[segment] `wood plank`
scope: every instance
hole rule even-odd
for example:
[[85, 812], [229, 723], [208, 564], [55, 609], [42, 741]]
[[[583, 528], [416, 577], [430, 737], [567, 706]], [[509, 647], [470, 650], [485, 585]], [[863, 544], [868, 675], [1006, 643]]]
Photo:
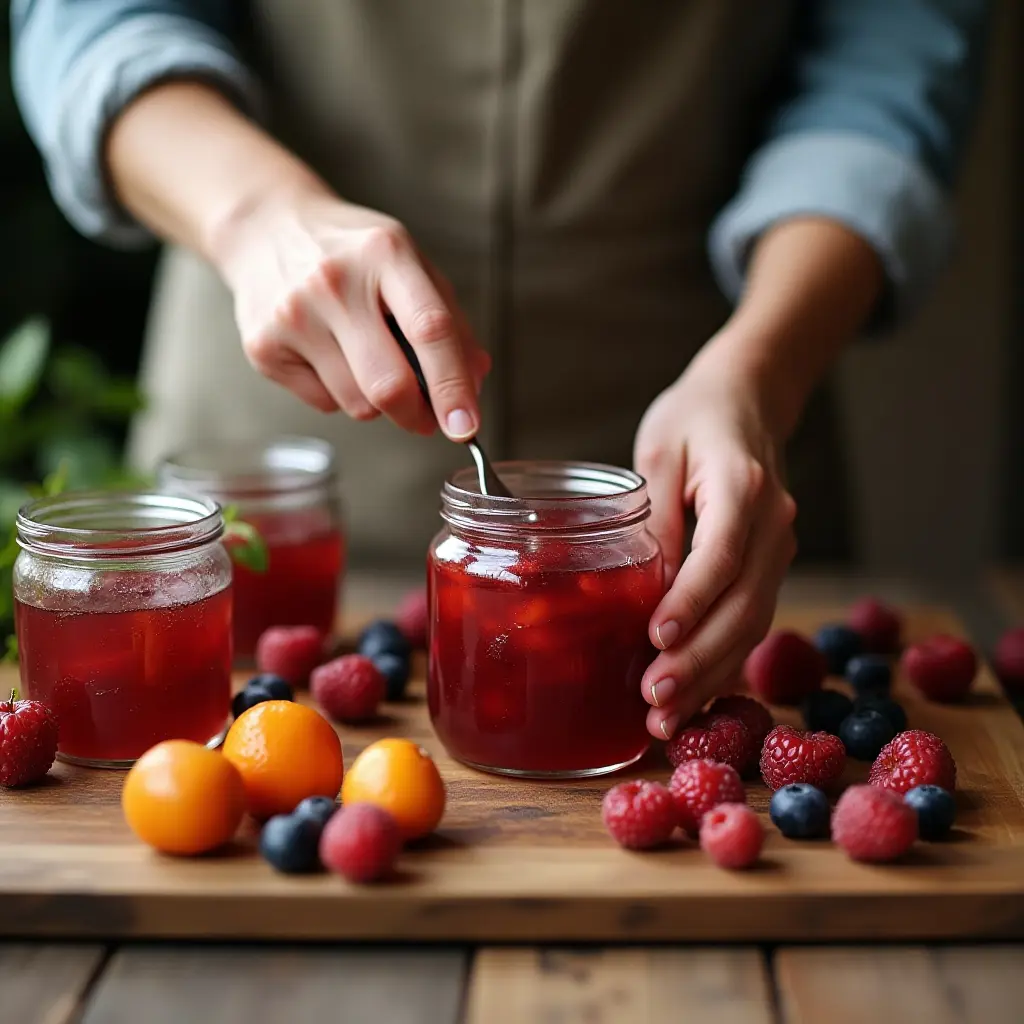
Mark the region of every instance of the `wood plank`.
[[717, 1024], [768, 1024], [772, 1021], [771, 994], [764, 957], [758, 949], [640, 948], [608, 950], [584, 950], [512, 948], [486, 948], [479, 951], [472, 970], [467, 1007], [467, 1024], [537, 1024], [544, 1021], [565, 1024], [657, 1024], [713, 1021]]
[[378, 1021], [390, 1024], [456, 1024], [460, 1012], [467, 956], [463, 951], [440, 949], [410, 951], [397, 949], [222, 947], [142, 947], [125, 948], [116, 953], [91, 997], [81, 1024], [177, 1024], [188, 1020], [215, 1021], [219, 1024], [279, 1024], [283, 1021]]
[[[368, 888], [351, 887], [335, 877], [289, 878], [274, 874], [258, 857], [251, 828], [226, 855], [193, 860], [162, 858], [134, 842], [118, 809], [121, 774], [56, 767], [45, 786], [0, 795], [0, 934], [72, 937], [446, 941], [776, 941], [1024, 937], [1024, 728], [985, 669], [969, 702], [960, 708], [939, 706], [920, 699], [901, 678], [896, 685], [912, 724], [945, 737], [959, 763], [960, 815], [952, 842], [920, 846], [907, 863], [880, 868], [853, 864], [831, 845], [788, 842], [770, 828], [761, 870], [737, 875], [717, 869], [691, 844], [641, 857], [618, 850], [602, 830], [599, 807], [608, 779], [549, 784], [486, 777], [452, 762], [433, 736], [425, 705], [421, 658], [411, 700], [392, 707], [382, 726], [341, 729], [347, 762], [380, 733], [413, 737], [435, 754], [449, 789], [449, 810], [437, 836], [403, 855], [401, 883]], [[925, 608], [910, 611], [909, 638], [959, 628], [948, 612]], [[843, 613], [838, 607], [783, 608], [778, 623], [806, 631]], [[632, 773], [664, 779], [668, 768], [657, 751]], [[769, 797], [762, 785], [749, 786], [750, 804], [764, 815]], [[851, 764], [845, 781], [864, 780], [867, 766]], [[797, 721], [794, 711], [778, 709], [779, 720]]]
[[106, 953], [101, 945], [82, 945], [0, 944], [0, 1024], [69, 1024], [76, 1019], [81, 1000], [95, 974], [102, 966]]
[[787, 1024], [889, 1024], [971, 1024], [980, 1020], [988, 1024], [1018, 1024], [1024, 1014], [1024, 946], [931, 947], [878, 947], [868, 948], [782, 949], [775, 956], [775, 972], [781, 1007]]

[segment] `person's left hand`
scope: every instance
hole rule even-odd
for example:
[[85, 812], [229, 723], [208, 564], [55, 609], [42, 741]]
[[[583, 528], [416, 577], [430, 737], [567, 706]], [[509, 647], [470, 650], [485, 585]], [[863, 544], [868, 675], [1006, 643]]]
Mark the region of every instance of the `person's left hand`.
[[[647, 479], [652, 506], [650, 528], [662, 546], [669, 589], [650, 621], [650, 639], [661, 651], [642, 679], [642, 691], [651, 708], [646, 721], [650, 734], [666, 740], [714, 695], [736, 688], [745, 658], [770, 628], [781, 583], [796, 550], [793, 523], [797, 509], [781, 478], [781, 440], [772, 429], [758, 382], [715, 352], [713, 343], [700, 353], [680, 379], [657, 398], [643, 418], [635, 442], [635, 469]], [[690, 552], [683, 562], [685, 511], [692, 507], [696, 516]]]

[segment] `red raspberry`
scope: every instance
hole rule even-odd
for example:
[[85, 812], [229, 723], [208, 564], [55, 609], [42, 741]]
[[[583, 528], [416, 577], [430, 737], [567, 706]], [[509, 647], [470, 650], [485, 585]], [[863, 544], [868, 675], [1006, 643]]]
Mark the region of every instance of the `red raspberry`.
[[903, 657], [903, 668], [911, 682], [929, 699], [940, 702], [952, 702], [962, 699], [969, 690], [977, 672], [977, 658], [973, 649], [965, 642], [952, 636], [936, 635], [907, 649]]
[[745, 663], [744, 674], [752, 690], [770, 704], [793, 706], [798, 704], [811, 693], [820, 689], [827, 674], [826, 658], [807, 639], [794, 632], [778, 631], [771, 634], [751, 652]]
[[865, 598], [853, 606], [848, 617], [848, 625], [862, 637], [865, 653], [889, 654], [897, 651], [900, 646], [902, 630], [902, 619], [896, 611], [871, 598]]
[[666, 752], [670, 763], [675, 767], [689, 760], [704, 759], [729, 764], [738, 771], [742, 771], [750, 758], [751, 738], [746, 726], [738, 719], [730, 716], [703, 714], [696, 715], [667, 745]]
[[899, 734], [883, 748], [870, 769], [869, 781], [872, 786], [892, 790], [901, 794], [921, 785], [929, 784], [938, 786], [951, 792], [955, 789], [956, 777], [956, 764], [948, 748], [940, 738], [931, 733], [921, 730], [907, 730]]
[[35, 700], [17, 700], [17, 694], [12, 692], [10, 700], [0, 704], [0, 786], [17, 787], [37, 782], [45, 776], [55, 761], [58, 738], [58, 720], [47, 706]]
[[378, 806], [368, 803], [354, 803], [345, 806], [333, 815], [324, 827], [319, 844], [319, 856], [324, 867], [355, 883], [365, 883], [379, 880], [390, 874], [402, 846], [401, 832], [393, 817]]
[[395, 619], [395, 623], [414, 649], [426, 650], [429, 619], [428, 597], [426, 587], [406, 593], [399, 606]]
[[994, 665], [997, 675], [1006, 689], [1015, 693], [1024, 691], [1024, 627], [1018, 627], [1003, 634], [996, 647], [993, 658]]
[[602, 818], [607, 831], [622, 846], [628, 849], [645, 849], [658, 846], [667, 842], [678, 823], [678, 813], [675, 800], [668, 788], [658, 783], [643, 781], [629, 781], [615, 786], [606, 793], [602, 803]]
[[759, 701], [744, 695], [735, 694], [716, 698], [707, 710], [710, 715], [720, 714], [739, 719], [748, 729], [759, 750], [768, 734], [776, 724], [768, 708]]
[[708, 760], [692, 760], [681, 763], [674, 771], [669, 783], [669, 788], [675, 798], [680, 826], [692, 836], [697, 836], [702, 818], [707, 812], [722, 803], [746, 803], [746, 796], [743, 784], [736, 770], [727, 764]]
[[845, 748], [838, 737], [824, 732], [803, 732], [786, 725], [779, 725], [766, 738], [760, 760], [761, 774], [768, 787], [774, 791], [793, 783], [807, 783], [825, 789], [838, 780], [844, 769], [846, 761]]
[[310, 626], [270, 627], [259, 638], [256, 649], [256, 666], [261, 673], [270, 673], [282, 677], [294, 688], [305, 686], [313, 670], [323, 659], [325, 651], [325, 636], [314, 627]]
[[834, 842], [841, 847], [852, 860], [870, 862], [888, 862], [900, 857], [912, 846], [918, 835], [917, 813], [895, 793], [865, 785], [855, 785], [847, 789], [838, 800], [832, 816], [831, 832]]
[[699, 838], [701, 848], [721, 867], [736, 870], [748, 868], [757, 861], [764, 841], [764, 829], [756, 814], [743, 803], [724, 803], [705, 814], [701, 824]]
[[314, 669], [310, 679], [312, 695], [332, 719], [345, 722], [365, 721], [374, 717], [386, 691], [386, 679], [371, 659], [360, 654], [347, 654]]

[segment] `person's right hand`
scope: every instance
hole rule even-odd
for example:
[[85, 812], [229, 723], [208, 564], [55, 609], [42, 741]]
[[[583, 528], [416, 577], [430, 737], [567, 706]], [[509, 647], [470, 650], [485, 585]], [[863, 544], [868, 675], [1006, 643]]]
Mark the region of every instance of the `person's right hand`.
[[[457, 305], [451, 287], [418, 250], [403, 225], [385, 215], [343, 202], [327, 192], [307, 191], [285, 197], [274, 197], [235, 217], [218, 245], [214, 261], [234, 294], [236, 318], [247, 359], [261, 374], [284, 386], [313, 407], [329, 412], [339, 408], [355, 420], [371, 420], [383, 413], [405, 430], [430, 435], [438, 424], [453, 441], [474, 436], [480, 424], [478, 397], [482, 380], [490, 367], [490, 358], [479, 345]], [[384, 320], [389, 311], [417, 354], [430, 391], [434, 414], [423, 401], [412, 371]]]

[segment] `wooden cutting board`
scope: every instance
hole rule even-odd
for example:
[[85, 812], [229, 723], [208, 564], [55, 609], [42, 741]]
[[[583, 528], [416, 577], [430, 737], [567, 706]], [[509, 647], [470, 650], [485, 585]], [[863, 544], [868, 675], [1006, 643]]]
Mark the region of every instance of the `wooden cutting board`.
[[[855, 865], [829, 843], [786, 841], [770, 826], [761, 867], [743, 874], [720, 871], [691, 843], [646, 855], [621, 851], [603, 834], [599, 804], [609, 780], [552, 784], [505, 780], [472, 772], [448, 760], [431, 732], [419, 677], [412, 699], [376, 728], [342, 729], [347, 764], [369, 742], [381, 735], [411, 736], [435, 753], [448, 786], [449, 806], [442, 828], [423, 848], [404, 852], [399, 879], [387, 885], [356, 888], [333, 876], [290, 878], [277, 875], [256, 855], [251, 830], [229, 853], [181, 861], [157, 855], [133, 840], [119, 813], [120, 773], [55, 766], [47, 783], [33, 790], [0, 792], [0, 935], [25, 936], [274, 939], [488, 940], [886, 940], [1024, 936], [1024, 729], [986, 669], [969, 704], [953, 708], [924, 703], [899, 680], [897, 690], [913, 726], [935, 731], [947, 741], [959, 765], [959, 821], [950, 841], [918, 845], [904, 864], [885, 866]], [[924, 608], [911, 614], [909, 637], [959, 629], [950, 614]], [[781, 610], [778, 623], [808, 631], [842, 610]], [[658, 752], [634, 774], [663, 779], [669, 773]], [[767, 821], [767, 791], [754, 785], [749, 800]], [[847, 769], [847, 782], [864, 778], [866, 765]], [[5, 669], [0, 690], [10, 687], [14, 675]], [[779, 712], [779, 719], [796, 722], [793, 712]]]

